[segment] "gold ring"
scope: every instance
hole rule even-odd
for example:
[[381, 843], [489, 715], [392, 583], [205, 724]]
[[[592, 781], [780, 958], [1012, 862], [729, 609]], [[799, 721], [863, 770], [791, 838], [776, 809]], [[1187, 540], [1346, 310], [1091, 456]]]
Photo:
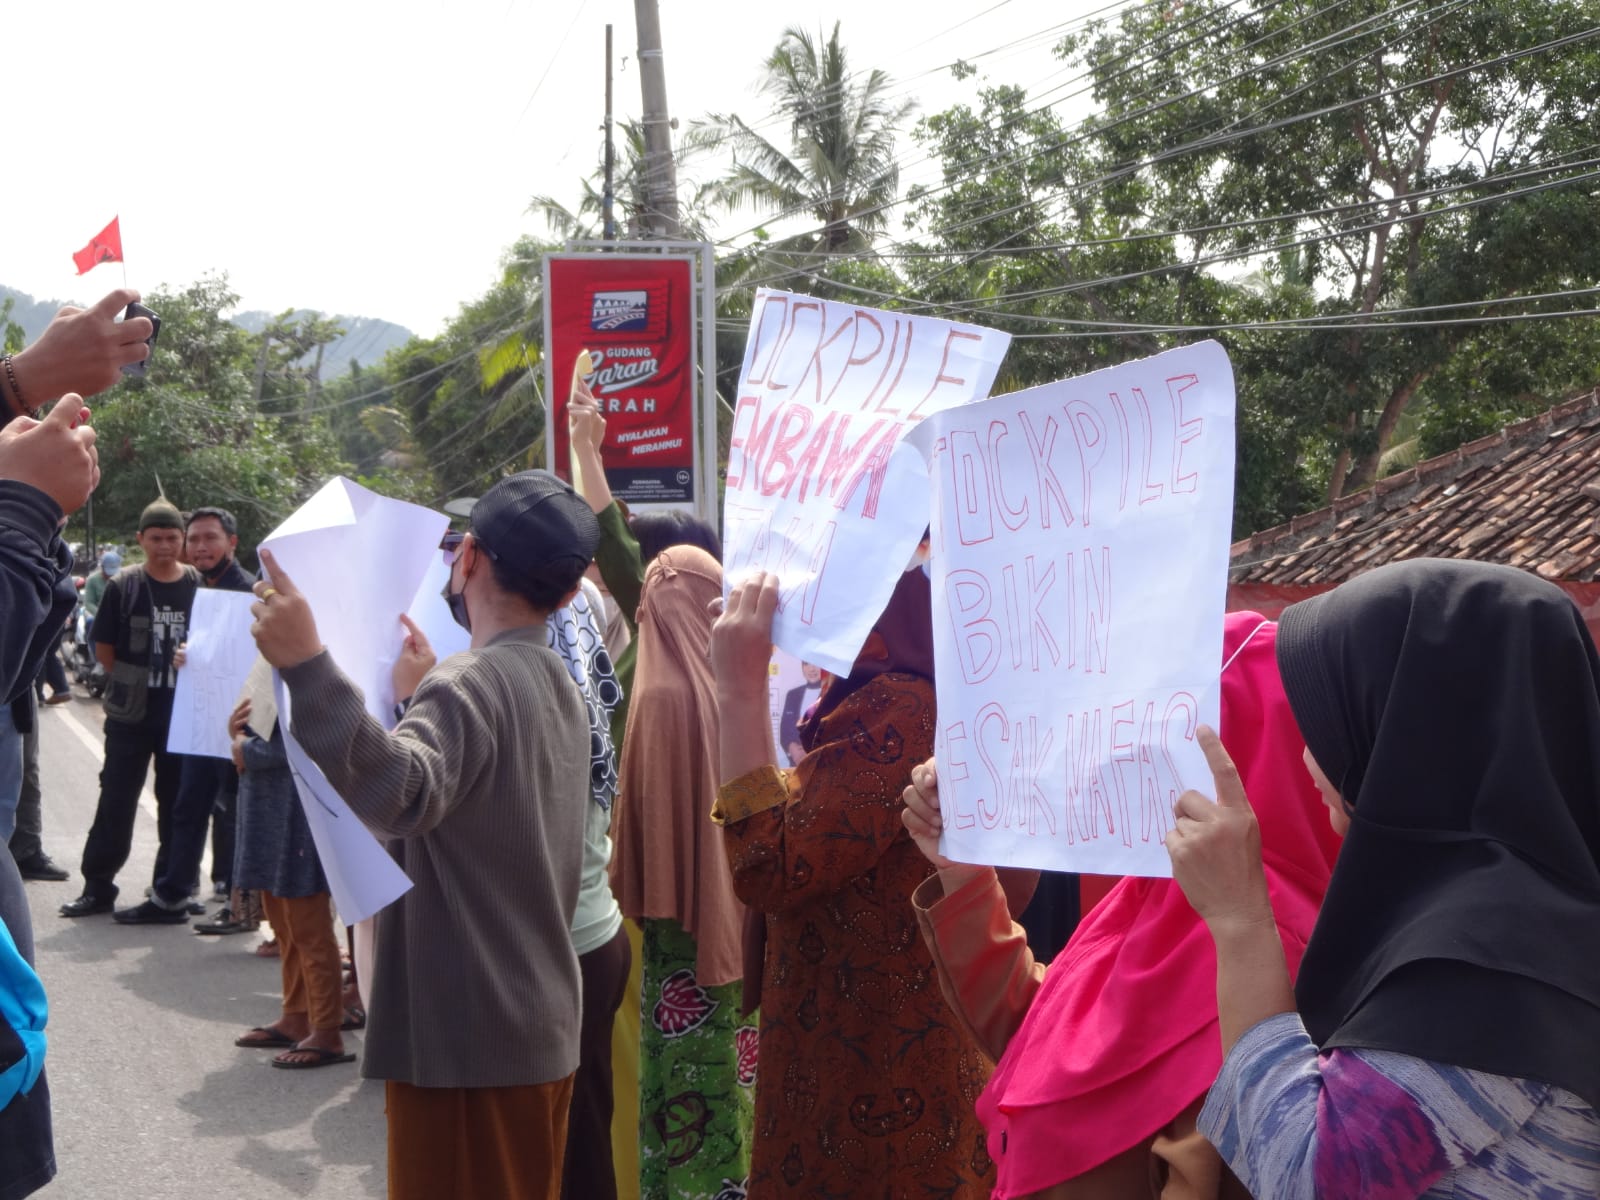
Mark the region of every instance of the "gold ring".
[[271, 596], [278, 594], [278, 590], [273, 587], [269, 586], [261, 592], [260, 599], [264, 602], [268, 601]]

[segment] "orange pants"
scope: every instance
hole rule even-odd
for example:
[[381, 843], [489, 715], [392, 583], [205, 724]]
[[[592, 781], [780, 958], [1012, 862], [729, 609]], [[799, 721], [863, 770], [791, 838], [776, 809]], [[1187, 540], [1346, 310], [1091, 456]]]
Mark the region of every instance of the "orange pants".
[[260, 892], [264, 911], [280, 946], [284, 1014], [306, 1013], [312, 1030], [323, 1031], [340, 1028], [344, 1018], [341, 958], [327, 892], [303, 898], [280, 898], [266, 892]]
[[561, 1080], [530, 1086], [469, 1088], [424, 1088], [392, 1080], [386, 1082], [386, 1109], [388, 1129], [388, 1198], [399, 1200], [560, 1200], [568, 1111], [575, 1076], [570, 1075]]

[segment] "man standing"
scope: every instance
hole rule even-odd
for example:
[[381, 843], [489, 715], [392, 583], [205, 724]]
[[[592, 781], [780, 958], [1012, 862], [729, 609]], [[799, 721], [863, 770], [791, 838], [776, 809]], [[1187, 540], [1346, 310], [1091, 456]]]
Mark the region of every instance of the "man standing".
[[164, 497], [148, 505], [141, 515], [137, 540], [146, 555], [146, 563], [125, 568], [106, 586], [92, 631], [97, 658], [110, 677], [105, 696], [105, 751], [99, 802], [83, 853], [84, 892], [59, 910], [63, 917], [78, 917], [111, 911], [118, 891], [114, 879], [129, 855], [139, 795], [153, 757], [160, 845], [154, 877], [161, 877], [169, 847], [171, 814], [178, 789], [180, 759], [166, 751], [176, 677], [174, 657], [185, 636], [200, 573], [178, 561], [184, 539], [182, 514]]
[[86, 611], [91, 621], [97, 612], [105, 591], [110, 581], [120, 569], [122, 561], [119, 552], [109, 549], [101, 558], [100, 569], [89, 577], [85, 582], [82, 599]]
[[[114, 921], [125, 924], [186, 924], [192, 911], [191, 894], [197, 880], [204, 851], [207, 827], [216, 808], [212, 874], [224, 898], [233, 869], [233, 801], [237, 794], [237, 772], [229, 760], [193, 755], [180, 756], [180, 780], [169, 824], [166, 858], [146, 902], [114, 912]], [[252, 581], [236, 561], [237, 522], [225, 508], [202, 507], [189, 514], [185, 533], [189, 563], [200, 573], [200, 586], [238, 592], [250, 592]]]
[[324, 650], [309, 605], [267, 550], [261, 554], [270, 582], [258, 583], [255, 633], [262, 655], [281, 672], [291, 700], [290, 731], [357, 816], [382, 837], [415, 886], [376, 917], [376, 956], [362, 1074], [386, 1080], [390, 1200], [433, 1200], [446, 1196], [554, 1200], [559, 1196], [569, 1103], [579, 1059], [580, 975], [570, 933], [579, 893], [590, 782], [589, 723], [578, 691], [561, 660], [547, 645], [546, 617], [571, 599], [600, 539], [597, 519], [570, 487], [545, 471], [529, 471], [501, 480], [475, 504], [469, 533], [445, 551], [452, 566], [445, 596], [457, 620], [471, 632], [471, 648], [435, 666], [426, 640], [411, 624], [394, 671], [395, 694], [410, 702], [392, 734], [366, 713], [361, 694]]

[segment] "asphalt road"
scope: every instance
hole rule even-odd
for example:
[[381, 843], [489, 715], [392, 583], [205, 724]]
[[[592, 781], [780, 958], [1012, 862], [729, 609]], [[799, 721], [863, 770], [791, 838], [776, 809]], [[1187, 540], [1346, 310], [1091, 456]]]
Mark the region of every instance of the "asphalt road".
[[[40, 1195], [55, 1200], [149, 1200], [169, 1197], [256, 1200], [382, 1197], [386, 1187], [382, 1085], [360, 1080], [353, 1063], [297, 1073], [271, 1068], [267, 1052], [236, 1049], [232, 1040], [250, 1026], [268, 1023], [279, 1013], [279, 962], [250, 954], [260, 936], [201, 937], [181, 927], [119, 927], [107, 916], [67, 920], [56, 909], [81, 891], [80, 876], [66, 883], [28, 882], [40, 972], [50, 999], [48, 1063], [59, 1175]], [[79, 691], [73, 703], [40, 709], [45, 850], [63, 867], [75, 870], [97, 801], [101, 743], [100, 705]], [[123, 903], [137, 903], [150, 879], [156, 846], [153, 798], [147, 793], [141, 805], [130, 862], [119, 878]], [[347, 1047], [360, 1052], [360, 1033], [346, 1035]]]

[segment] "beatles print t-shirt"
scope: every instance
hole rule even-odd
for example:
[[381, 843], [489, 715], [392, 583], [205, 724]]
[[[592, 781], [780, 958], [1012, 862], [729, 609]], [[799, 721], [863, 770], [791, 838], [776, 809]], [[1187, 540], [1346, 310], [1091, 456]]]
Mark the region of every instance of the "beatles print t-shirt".
[[[148, 598], [151, 621], [148, 643], [148, 713], [159, 722], [170, 711], [177, 674], [174, 659], [176, 649], [186, 641], [188, 619], [197, 589], [195, 580], [187, 576], [170, 583], [157, 581], [146, 574], [140, 588]], [[95, 641], [116, 645], [123, 623], [141, 614], [123, 612], [125, 597], [120, 580], [114, 579], [107, 587], [97, 612], [92, 636]]]

